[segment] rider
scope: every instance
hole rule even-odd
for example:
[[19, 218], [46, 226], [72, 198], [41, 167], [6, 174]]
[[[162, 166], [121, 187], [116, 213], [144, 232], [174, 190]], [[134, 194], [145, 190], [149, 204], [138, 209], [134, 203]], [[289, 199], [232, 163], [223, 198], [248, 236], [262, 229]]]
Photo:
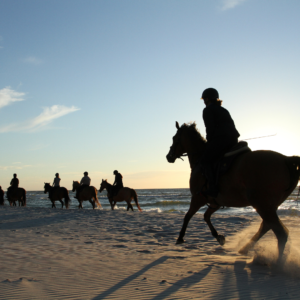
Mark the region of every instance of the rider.
[[52, 186], [53, 186], [53, 190], [52, 188], [49, 193], [49, 197], [47, 198], [51, 198], [51, 197], [53, 193], [55, 188], [59, 188], [60, 186], [60, 181], [61, 179], [59, 177], [59, 173], [56, 173], [55, 176]]
[[9, 195], [12, 191], [13, 190], [18, 188], [19, 184], [19, 179], [17, 178], [17, 174], [13, 174], [13, 177], [10, 183], [10, 187], [7, 190], [7, 198], [9, 198]]
[[123, 184], [122, 180], [123, 176], [116, 170], [112, 173], [115, 175], [115, 180], [113, 184], [113, 196], [116, 196], [118, 194], [119, 190], [123, 188]]
[[201, 100], [202, 98], [206, 106], [203, 111], [203, 118], [206, 129], [206, 135], [207, 143], [203, 154], [200, 161], [200, 164], [208, 181], [208, 189], [205, 194], [216, 198], [219, 192], [217, 187], [216, 176], [214, 168], [214, 164], [228, 151], [235, 145], [238, 143], [238, 137], [240, 136], [231, 117], [229, 112], [221, 106], [223, 101], [219, 99], [219, 95], [217, 90], [213, 88], [208, 88], [203, 91]]
[[90, 186], [91, 179], [88, 176], [88, 172], [84, 172], [84, 176], [81, 180], [80, 182], [80, 186], [78, 187], [76, 191], [76, 195], [75, 198], [78, 199], [78, 196], [79, 194], [85, 187]]

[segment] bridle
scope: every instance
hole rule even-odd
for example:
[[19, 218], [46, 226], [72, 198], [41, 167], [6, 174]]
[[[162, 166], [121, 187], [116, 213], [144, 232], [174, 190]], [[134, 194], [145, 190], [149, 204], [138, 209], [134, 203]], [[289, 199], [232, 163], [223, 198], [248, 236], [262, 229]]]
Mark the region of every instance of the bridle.
[[177, 139], [177, 141], [170, 147], [169, 156], [176, 159], [180, 159], [184, 161], [182, 157], [184, 157], [188, 155], [189, 154], [185, 153], [181, 155], [175, 156], [175, 150], [177, 147], [179, 143], [179, 139]]

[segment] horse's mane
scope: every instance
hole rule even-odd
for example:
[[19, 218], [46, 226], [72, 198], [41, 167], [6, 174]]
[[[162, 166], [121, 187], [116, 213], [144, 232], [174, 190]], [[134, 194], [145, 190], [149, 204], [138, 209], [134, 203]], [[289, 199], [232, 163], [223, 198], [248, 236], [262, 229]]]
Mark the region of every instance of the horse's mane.
[[186, 123], [182, 125], [180, 129], [182, 129], [187, 130], [188, 134], [193, 135], [195, 139], [200, 141], [202, 143], [206, 143], [206, 139], [201, 135], [196, 126], [196, 122], [192, 122], [187, 124]]

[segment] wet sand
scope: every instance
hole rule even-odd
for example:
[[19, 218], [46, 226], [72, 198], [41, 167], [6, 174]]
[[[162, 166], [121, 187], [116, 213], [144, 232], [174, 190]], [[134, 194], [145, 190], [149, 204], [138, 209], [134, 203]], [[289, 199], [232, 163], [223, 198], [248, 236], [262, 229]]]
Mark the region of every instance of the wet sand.
[[258, 228], [260, 219], [256, 216], [221, 216], [217, 214], [213, 216], [213, 223], [220, 234], [226, 234], [226, 245], [222, 248], [212, 236], [201, 215], [196, 215], [191, 221], [187, 231], [185, 244], [176, 246], [175, 242], [181, 227], [184, 215], [176, 213], [156, 213], [97, 210], [69, 210], [37, 208], [9, 207], [0, 207], [0, 299], [162, 299], [299, 299], [300, 285], [300, 265], [299, 261], [300, 237], [299, 215], [282, 217], [283, 222], [290, 230], [290, 236], [286, 251], [286, 262], [279, 266], [275, 263], [277, 240], [272, 232], [268, 233], [248, 256], [239, 255], [237, 251]]

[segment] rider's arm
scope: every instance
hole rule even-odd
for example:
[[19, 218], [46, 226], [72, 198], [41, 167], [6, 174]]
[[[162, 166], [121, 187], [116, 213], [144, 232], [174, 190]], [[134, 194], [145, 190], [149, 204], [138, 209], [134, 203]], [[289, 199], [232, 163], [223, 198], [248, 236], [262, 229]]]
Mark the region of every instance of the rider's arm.
[[203, 119], [205, 124], [206, 130], [206, 139], [208, 140], [212, 138], [214, 133], [215, 127], [215, 117], [212, 111], [212, 109], [208, 109], [208, 107], [203, 110]]

